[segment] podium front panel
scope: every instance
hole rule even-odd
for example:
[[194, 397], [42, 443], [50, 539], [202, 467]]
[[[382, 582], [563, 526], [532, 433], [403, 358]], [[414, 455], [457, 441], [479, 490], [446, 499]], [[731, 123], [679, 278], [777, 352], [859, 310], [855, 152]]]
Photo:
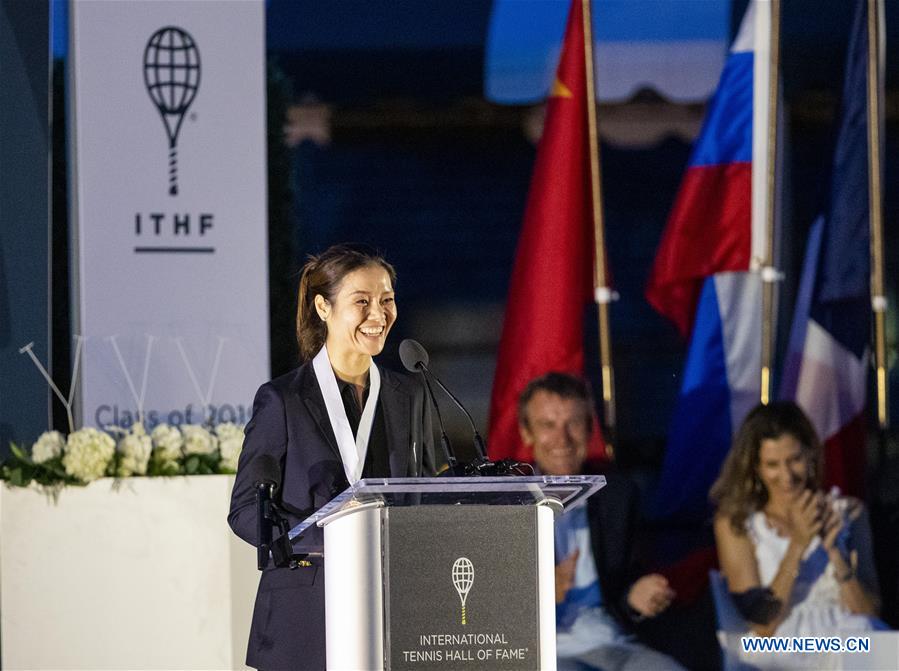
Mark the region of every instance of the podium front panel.
[[556, 671], [553, 515], [581, 503], [606, 482], [601, 476], [546, 477], [405, 479], [360, 481], [290, 532], [295, 540], [313, 525], [323, 527], [326, 605], [326, 653], [328, 671], [402, 671], [406, 669]]
[[541, 669], [540, 611], [538, 582], [538, 506], [452, 506], [434, 506], [385, 508], [382, 544], [384, 576], [385, 638], [385, 667], [392, 671], [466, 669], [479, 671]]

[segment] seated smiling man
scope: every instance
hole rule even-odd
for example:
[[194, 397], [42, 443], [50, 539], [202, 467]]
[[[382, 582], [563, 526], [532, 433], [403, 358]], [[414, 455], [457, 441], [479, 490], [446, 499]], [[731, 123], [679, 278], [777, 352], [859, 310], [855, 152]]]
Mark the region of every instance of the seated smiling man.
[[[555, 536], [558, 670], [563, 671], [598, 669], [605, 671], [682, 669], [676, 661], [638, 642], [628, 631], [636, 621], [657, 616], [669, 606], [674, 595], [665, 578], [658, 574], [634, 576], [631, 562], [637, 514], [637, 499], [635, 487], [624, 478], [609, 474], [605, 487], [589, 499], [587, 505], [570, 511], [556, 521]], [[534, 461], [540, 472], [547, 475], [574, 475], [582, 473], [593, 426], [593, 402], [585, 381], [567, 374], [549, 373], [531, 381], [520, 397], [518, 407], [519, 429], [524, 443], [532, 448]]]

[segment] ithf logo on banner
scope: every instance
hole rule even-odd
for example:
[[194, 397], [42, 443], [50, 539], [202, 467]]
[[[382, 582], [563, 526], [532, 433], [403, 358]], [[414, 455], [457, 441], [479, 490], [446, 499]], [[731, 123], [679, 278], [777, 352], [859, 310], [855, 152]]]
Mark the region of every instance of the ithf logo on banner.
[[173, 196], [178, 195], [177, 166], [177, 140], [185, 114], [196, 96], [200, 79], [200, 55], [195, 41], [188, 32], [178, 27], [170, 26], [157, 30], [149, 39], [145, 49], [143, 69], [146, 89], [162, 117], [169, 142], [169, 193]]
[[469, 592], [473, 584], [474, 570], [472, 562], [467, 557], [461, 557], [456, 559], [452, 567], [452, 581], [461, 601], [461, 625], [467, 625], [466, 608], [466, 600]]
[[[143, 61], [143, 77], [147, 91], [162, 119], [169, 145], [169, 196], [179, 195], [178, 172], [178, 140], [186, 115], [198, 92], [201, 74], [200, 55], [196, 41], [190, 33], [180, 27], [170, 25], [154, 31], [145, 47]], [[213, 254], [216, 248], [208, 244], [192, 244], [200, 238], [205, 242], [214, 225], [214, 216], [212, 212], [156, 211], [134, 213], [135, 235], [143, 240], [149, 239], [158, 244], [139, 244], [133, 248], [136, 253], [170, 254], [174, 253]], [[189, 118], [194, 119], [196, 115], [192, 113]]]
[[82, 425], [129, 424], [141, 413], [147, 429], [156, 422], [175, 424], [241, 422], [252, 413], [247, 399], [269, 374], [266, 257], [265, 78], [265, 1], [154, 0], [76, 1], [69, 3], [72, 146], [73, 244], [78, 290], [73, 328], [84, 340], [75, 422]]

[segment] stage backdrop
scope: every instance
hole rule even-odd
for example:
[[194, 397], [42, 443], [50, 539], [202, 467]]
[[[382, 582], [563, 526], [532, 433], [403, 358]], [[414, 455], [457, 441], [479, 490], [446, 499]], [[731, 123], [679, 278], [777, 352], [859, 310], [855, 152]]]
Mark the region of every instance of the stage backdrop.
[[84, 336], [78, 414], [85, 425], [130, 424], [142, 404], [148, 426], [160, 422], [247, 421], [255, 388], [269, 376], [266, 240], [264, 9], [262, 0], [233, 0], [229, 2], [74, 0], [70, 6], [70, 97], [73, 179], [72, 208], [75, 266], [75, 333]]

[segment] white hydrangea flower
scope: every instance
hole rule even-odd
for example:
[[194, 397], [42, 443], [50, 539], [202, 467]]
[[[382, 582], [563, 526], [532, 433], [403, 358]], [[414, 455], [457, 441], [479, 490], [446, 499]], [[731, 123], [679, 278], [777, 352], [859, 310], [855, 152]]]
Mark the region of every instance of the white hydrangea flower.
[[182, 431], [184, 438], [184, 450], [186, 454], [212, 454], [217, 449], [217, 441], [216, 437], [203, 427], [195, 424], [187, 424], [182, 426]]
[[181, 432], [177, 427], [163, 423], [156, 426], [151, 433], [152, 444], [158, 455], [164, 461], [173, 461], [178, 459], [181, 455], [181, 451], [183, 444], [183, 438]]
[[242, 449], [244, 437], [244, 431], [243, 427], [233, 423], [229, 422], [219, 424], [214, 428], [219, 441], [219, 449], [221, 457], [220, 467], [231, 471], [236, 471], [239, 457]]
[[32, 459], [34, 463], [42, 463], [62, 455], [65, 447], [65, 439], [61, 433], [55, 430], [42, 433], [32, 447]]
[[145, 475], [152, 450], [152, 439], [147, 434], [142, 424], [138, 422], [133, 425], [130, 433], [126, 434], [120, 441], [118, 447], [120, 458], [117, 474], [120, 477], [128, 477], [134, 475]]
[[244, 426], [236, 424], [232, 422], [224, 422], [216, 425], [214, 429], [215, 434], [222, 440], [229, 438], [236, 437], [243, 439], [244, 433]]
[[90, 482], [105, 475], [105, 471], [115, 452], [115, 441], [107, 434], [91, 427], [85, 427], [69, 435], [66, 446], [63, 462], [66, 473], [86, 483]]

